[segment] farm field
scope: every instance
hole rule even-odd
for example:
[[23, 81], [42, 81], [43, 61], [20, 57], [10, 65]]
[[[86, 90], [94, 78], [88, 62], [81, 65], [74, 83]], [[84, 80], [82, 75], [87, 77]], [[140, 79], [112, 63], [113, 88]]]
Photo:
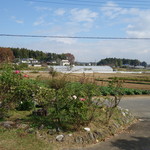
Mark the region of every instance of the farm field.
[[[74, 73], [66, 74], [62, 74], [62, 73], [57, 77], [66, 75], [68, 79], [72, 81], [77, 81], [86, 80], [86, 82], [94, 82], [98, 85], [105, 86], [107, 86], [108, 82], [108, 81], [112, 80], [109, 78], [113, 78], [116, 77], [122, 79], [124, 81], [123, 86], [125, 88], [132, 88], [137, 89], [150, 90], [150, 74], [128, 73], [98, 73], [90, 74], [92, 73], [86, 74], [80, 73], [76, 74]], [[48, 72], [34, 72], [32, 73], [28, 73], [28, 75], [32, 78], [38, 78], [36, 77], [43, 78], [50, 78], [50, 76]]]

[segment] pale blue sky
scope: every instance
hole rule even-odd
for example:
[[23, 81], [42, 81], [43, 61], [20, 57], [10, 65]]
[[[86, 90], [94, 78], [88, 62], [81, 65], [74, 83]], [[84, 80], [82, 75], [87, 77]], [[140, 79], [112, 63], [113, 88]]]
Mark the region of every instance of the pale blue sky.
[[[0, 34], [16, 34], [39, 35], [51, 35], [78, 36], [88, 36], [111, 37], [125, 37], [150, 38], [150, 6], [150, 2], [146, 1], [137, 0], [129, 1], [114, 0], [110, 1], [106, 0], [98, 1], [100, 0], [77, 0], [74, 2], [71, 0], [40, 0], [44, 3], [25, 0], [1, 0], [0, 7]], [[65, 39], [36, 38], [6, 37], [0, 37], [0, 46], [11, 47], [22, 47], [37, 50], [42, 50], [46, 52], [64, 53], [69, 52], [75, 55], [77, 61], [98, 61], [103, 58], [110, 57], [137, 59], [150, 63], [150, 40], [109, 40]], [[68, 5], [71, 3], [72, 5]]]

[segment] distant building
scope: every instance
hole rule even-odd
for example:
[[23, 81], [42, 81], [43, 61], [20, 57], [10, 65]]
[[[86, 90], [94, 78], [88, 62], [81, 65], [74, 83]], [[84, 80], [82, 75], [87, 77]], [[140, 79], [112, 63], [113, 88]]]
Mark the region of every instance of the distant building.
[[38, 60], [31, 58], [24, 58], [20, 60], [20, 63], [33, 64], [38, 64], [40, 62]]
[[121, 66], [127, 68], [132, 68], [132, 69], [136, 66], [133, 65], [125, 64]]
[[60, 62], [60, 66], [69, 66], [70, 64], [71, 63], [67, 60], [61, 60]]
[[54, 60], [49, 61], [45, 62], [49, 65], [56, 65], [58, 63]]
[[96, 62], [76, 62], [75, 65], [78, 66], [97, 66]]

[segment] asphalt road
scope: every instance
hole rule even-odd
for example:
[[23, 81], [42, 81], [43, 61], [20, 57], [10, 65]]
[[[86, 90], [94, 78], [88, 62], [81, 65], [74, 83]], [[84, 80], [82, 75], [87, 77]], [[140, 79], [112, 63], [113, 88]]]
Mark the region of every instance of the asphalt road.
[[93, 145], [87, 148], [82, 148], [79, 150], [150, 150], [150, 96], [146, 96], [146, 97], [141, 96], [139, 97], [127, 97], [123, 98], [120, 104], [121, 107], [129, 109], [140, 121], [128, 128], [128, 130], [105, 141], [95, 145]]
[[121, 107], [129, 109], [134, 115], [135, 116], [139, 118], [145, 118], [150, 119], [150, 96], [136, 96], [132, 97], [126, 97], [121, 100], [120, 105]]

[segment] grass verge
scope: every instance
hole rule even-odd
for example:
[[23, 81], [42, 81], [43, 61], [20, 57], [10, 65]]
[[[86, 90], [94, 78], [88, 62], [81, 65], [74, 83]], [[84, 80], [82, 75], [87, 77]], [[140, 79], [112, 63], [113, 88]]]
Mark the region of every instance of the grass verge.
[[0, 128], [0, 149], [3, 150], [52, 150], [52, 145], [46, 141], [39, 139], [38, 140], [36, 136], [34, 135], [36, 134], [27, 134], [23, 131], [25, 130], [15, 129], [7, 130], [1, 127]]

